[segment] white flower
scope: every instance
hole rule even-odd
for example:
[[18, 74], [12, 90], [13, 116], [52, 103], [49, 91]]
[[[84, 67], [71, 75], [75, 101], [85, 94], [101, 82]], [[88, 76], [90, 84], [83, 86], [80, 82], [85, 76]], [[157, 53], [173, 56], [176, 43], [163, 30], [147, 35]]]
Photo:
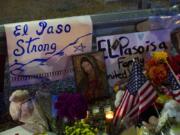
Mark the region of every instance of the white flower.
[[114, 103], [116, 108], [117, 107], [118, 107], [120, 103], [122, 97], [124, 93], [124, 91], [120, 90], [116, 93], [116, 98]]

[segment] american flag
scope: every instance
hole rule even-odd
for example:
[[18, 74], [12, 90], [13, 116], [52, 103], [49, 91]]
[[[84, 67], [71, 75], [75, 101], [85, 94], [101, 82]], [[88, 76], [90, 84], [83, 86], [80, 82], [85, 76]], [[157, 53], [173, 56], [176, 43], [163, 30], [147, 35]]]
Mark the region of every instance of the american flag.
[[178, 82], [178, 78], [177, 80], [175, 76], [172, 72], [174, 71], [170, 71], [168, 75], [168, 82], [170, 85], [170, 92], [173, 97], [176, 101], [180, 103], [180, 83]]
[[157, 91], [153, 90], [153, 87], [149, 81], [148, 81], [143, 73], [143, 69], [141, 65], [139, 63], [135, 62], [133, 64], [132, 70], [130, 74], [129, 79], [127, 86], [127, 89], [124, 94], [121, 100], [121, 102], [116, 111], [115, 116], [113, 121], [115, 125], [117, 124], [118, 120], [121, 120], [125, 118], [134, 119], [138, 117], [140, 113], [141, 113], [147, 109], [153, 102], [156, 98], [156, 92]]

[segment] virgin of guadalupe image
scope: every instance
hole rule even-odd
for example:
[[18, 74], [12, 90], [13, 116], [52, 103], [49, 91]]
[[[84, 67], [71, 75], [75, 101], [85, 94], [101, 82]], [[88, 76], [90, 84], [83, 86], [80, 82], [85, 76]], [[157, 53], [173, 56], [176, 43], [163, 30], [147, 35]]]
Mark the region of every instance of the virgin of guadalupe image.
[[[106, 77], [105, 66], [104, 61], [104, 57], [102, 52], [97, 52], [99, 53], [93, 53], [93, 54], [101, 56], [102, 59], [100, 60], [96, 59], [92, 54], [86, 54], [79, 56], [80, 57], [79, 62], [79, 66], [80, 70], [78, 70], [76, 66], [75, 70], [77, 86], [77, 90], [81, 92], [86, 98], [89, 103], [93, 102], [106, 96], [107, 96], [108, 91], [106, 90], [108, 89]], [[76, 58], [78, 58], [78, 56], [77, 57], [75, 56], [73, 60], [76, 61]]]

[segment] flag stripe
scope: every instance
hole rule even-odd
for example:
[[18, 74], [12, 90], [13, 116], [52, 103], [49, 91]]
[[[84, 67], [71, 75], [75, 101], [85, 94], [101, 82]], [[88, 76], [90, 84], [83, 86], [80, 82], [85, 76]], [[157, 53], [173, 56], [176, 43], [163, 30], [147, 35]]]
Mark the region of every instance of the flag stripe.
[[133, 117], [139, 114], [137, 113], [139, 108], [139, 106], [138, 97], [136, 97], [134, 104], [135, 102], [135, 104], [132, 109], [128, 112], [127, 116], [129, 117]]
[[138, 93], [139, 95], [139, 114], [143, 112], [152, 104], [155, 99], [156, 99], [157, 95], [156, 91], [154, 90], [152, 85], [151, 85], [149, 81], [148, 80], [145, 84], [144, 88], [143, 86], [144, 89], [140, 89], [138, 92], [140, 93]]
[[140, 97], [141, 95], [140, 99], [140, 103], [142, 103], [148, 98], [149, 94], [151, 94], [153, 87], [149, 84], [151, 83], [147, 83], [145, 84], [146, 88], [145, 86], [144, 89], [139, 90], [138, 94], [139, 94]]
[[133, 106], [137, 105], [138, 103], [139, 97], [137, 95], [134, 101]]
[[173, 91], [173, 93], [176, 97], [176, 95], [179, 96], [180, 92], [180, 88], [179, 90]]
[[141, 91], [139, 94], [140, 100], [139, 101], [141, 106], [145, 106], [144, 105], [148, 99], [152, 99], [149, 97], [151, 96], [156, 92], [153, 91], [153, 87], [151, 86], [147, 87], [146, 88], [142, 93]]
[[123, 95], [121, 102], [119, 106], [116, 111], [115, 116], [113, 121], [116, 126], [117, 120], [120, 116], [121, 115], [120, 112], [122, 108], [122, 106], [125, 102], [125, 101], [128, 97], [128, 92], [126, 91]]
[[121, 108], [124, 102], [128, 96], [128, 92], [126, 91], [124, 94], [120, 104], [116, 112], [116, 115], [119, 116], [119, 112], [121, 111]]
[[140, 110], [142, 108], [152, 101], [156, 96], [156, 92], [152, 92], [154, 93], [150, 93], [150, 94], [147, 99], [146, 97], [146, 100], [142, 101], [140, 97]]
[[157, 96], [156, 97], [156, 92], [154, 92], [150, 95], [152, 96], [149, 96], [147, 100], [145, 100], [147, 101], [142, 104], [140, 104], [139, 109], [140, 113], [144, 112], [151, 104], [152, 106], [153, 101], [155, 100]]
[[179, 103], [180, 99], [180, 96], [176, 97], [175, 98]]
[[[180, 103], [180, 83], [175, 74], [169, 65], [170, 72], [169, 70], [168, 77], [168, 82], [170, 85], [169, 89], [166, 90], [169, 91], [169, 92], [173, 97], [176, 101]], [[166, 95], [167, 94], [169, 93], [165, 91]]]
[[175, 100], [180, 103], [180, 90], [175, 90], [177, 91], [173, 91], [172, 93]]
[[128, 106], [126, 113], [130, 111], [129, 110], [133, 107], [134, 98], [131, 94], [130, 97], [129, 101], [127, 101], [129, 105]]
[[119, 110], [121, 110], [120, 113], [120, 117], [122, 117], [123, 118], [129, 110], [127, 109], [129, 108], [133, 105], [129, 104], [133, 102], [133, 96], [129, 94], [128, 95], [126, 99], [124, 105], [123, 103], [122, 109]]
[[128, 100], [130, 99], [130, 95], [128, 95], [126, 99], [122, 105], [122, 106], [119, 113], [119, 117], [123, 117], [126, 112], [126, 111], [128, 107]]

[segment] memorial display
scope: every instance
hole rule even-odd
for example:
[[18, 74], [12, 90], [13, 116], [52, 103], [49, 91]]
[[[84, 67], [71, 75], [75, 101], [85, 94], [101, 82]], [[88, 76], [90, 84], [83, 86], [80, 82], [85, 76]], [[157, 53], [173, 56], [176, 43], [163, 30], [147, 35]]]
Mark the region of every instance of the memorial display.
[[[179, 34], [180, 22], [180, 14], [168, 17], [151, 17], [143, 23], [137, 24], [137, 28], [138, 32], [113, 34], [94, 37], [94, 29], [91, 16], [82, 16], [18, 23], [4, 25], [5, 29], [7, 41], [8, 60], [5, 71], [5, 87], [7, 99], [6, 104], [8, 107], [7, 116], [11, 117], [7, 123], [13, 124], [9, 130], [9, 126], [3, 130], [0, 135], [85, 135], [126, 135], [131, 132], [134, 135], [178, 135], [180, 132], [180, 56], [179, 52], [180, 42]], [[140, 28], [144, 25], [148, 25], [148, 31]]]

